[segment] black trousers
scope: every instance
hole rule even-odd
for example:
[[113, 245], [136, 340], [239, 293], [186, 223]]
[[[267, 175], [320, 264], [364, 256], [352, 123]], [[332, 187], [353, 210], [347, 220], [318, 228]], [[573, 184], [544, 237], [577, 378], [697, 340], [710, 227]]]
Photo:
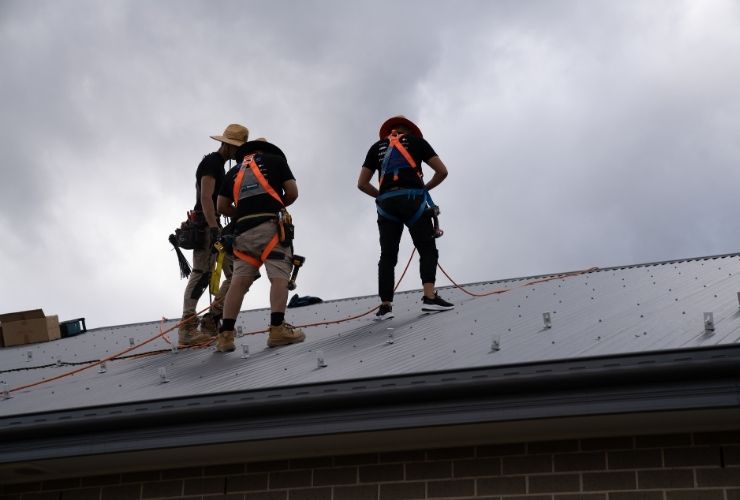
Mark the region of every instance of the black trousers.
[[[400, 241], [404, 228], [404, 224], [390, 220], [378, 214], [378, 223], [381, 252], [378, 268], [378, 282], [379, 294], [381, 301], [393, 301], [395, 278], [395, 268], [397, 261]], [[409, 229], [413, 243], [419, 254], [420, 276], [422, 283], [434, 283], [436, 279], [436, 272], [438, 257], [432, 216], [424, 213]], [[411, 219], [418, 209], [420, 204], [426, 202], [422, 196], [413, 197], [399, 196], [386, 199], [378, 202], [383, 210], [403, 221]]]

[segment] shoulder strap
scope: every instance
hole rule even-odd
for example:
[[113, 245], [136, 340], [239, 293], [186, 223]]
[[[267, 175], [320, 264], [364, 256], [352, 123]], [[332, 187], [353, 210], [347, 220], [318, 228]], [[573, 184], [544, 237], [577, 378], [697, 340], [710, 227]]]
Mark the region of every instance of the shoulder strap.
[[[394, 129], [387, 138], [389, 140], [389, 144], [382, 162], [380, 184], [384, 183], [383, 182], [393, 149], [396, 149], [404, 158], [411, 168], [417, 168], [417, 165], [410, 153], [400, 141], [404, 134], [400, 134]], [[398, 179], [398, 168], [393, 169], [394, 181]], [[419, 170], [417, 174], [421, 173]]]
[[283, 206], [284, 206], [282, 199], [274, 189], [269, 184], [260, 170], [254, 158], [254, 154], [244, 158], [240, 169], [235, 178], [233, 189], [234, 206], [237, 206], [239, 198], [239, 193], [246, 168], [245, 164], [246, 162], [255, 178], [265, 192], [271, 196]]

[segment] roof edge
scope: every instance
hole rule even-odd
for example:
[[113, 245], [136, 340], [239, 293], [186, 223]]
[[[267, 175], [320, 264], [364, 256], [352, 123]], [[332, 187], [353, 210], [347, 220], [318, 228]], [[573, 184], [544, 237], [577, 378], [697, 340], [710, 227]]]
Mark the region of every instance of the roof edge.
[[90, 454], [158, 449], [189, 445], [205, 445], [286, 437], [301, 437], [362, 431], [398, 429], [428, 426], [644, 412], [731, 408], [740, 408], [740, 345], [691, 350], [557, 361], [356, 380], [206, 395], [0, 418], [0, 440], [4, 442], [0, 463]]

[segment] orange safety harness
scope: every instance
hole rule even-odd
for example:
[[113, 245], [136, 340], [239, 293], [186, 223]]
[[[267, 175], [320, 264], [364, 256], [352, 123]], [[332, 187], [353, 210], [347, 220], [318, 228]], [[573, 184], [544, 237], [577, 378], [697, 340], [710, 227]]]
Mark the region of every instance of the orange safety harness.
[[[401, 168], [414, 168], [417, 174], [420, 178], [424, 175], [409, 152], [401, 142], [401, 138], [405, 135], [399, 133], [394, 129], [388, 137], [389, 143], [381, 165], [381, 175], [379, 183], [382, 185], [387, 173], [392, 172], [394, 182], [398, 180], [398, 170]], [[405, 163], [393, 155], [393, 150], [398, 151], [405, 160]]]
[[[249, 188], [252, 186], [243, 186], [246, 180], [249, 185], [249, 179], [246, 178], [248, 169], [263, 192], [270, 195], [284, 207], [283, 200], [278, 194], [269, 184], [260, 170], [254, 158], [254, 155], [249, 155], [244, 158], [240, 169], [235, 178], [233, 189], [233, 193], [234, 205], [237, 206], [242, 193], [244, 188]], [[234, 247], [233, 254], [240, 259], [258, 268], [265, 262], [270, 254], [281, 240], [280, 234], [284, 234], [282, 227], [282, 217], [278, 216], [278, 223], [280, 231], [276, 233], [267, 245], [258, 258], [241, 251]], [[262, 192], [256, 192], [251, 195], [262, 194]]]

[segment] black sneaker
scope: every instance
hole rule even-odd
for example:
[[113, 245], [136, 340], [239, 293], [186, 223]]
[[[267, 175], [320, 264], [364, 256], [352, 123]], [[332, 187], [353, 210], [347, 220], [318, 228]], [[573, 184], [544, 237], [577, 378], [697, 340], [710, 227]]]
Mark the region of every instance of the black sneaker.
[[392, 306], [389, 304], [381, 304], [379, 307], [374, 319], [376, 321], [380, 321], [393, 318], [394, 316], [392, 312]]
[[455, 307], [454, 304], [448, 302], [443, 299], [435, 292], [434, 298], [430, 299], [423, 295], [422, 304], [422, 311], [443, 311], [452, 309]]

